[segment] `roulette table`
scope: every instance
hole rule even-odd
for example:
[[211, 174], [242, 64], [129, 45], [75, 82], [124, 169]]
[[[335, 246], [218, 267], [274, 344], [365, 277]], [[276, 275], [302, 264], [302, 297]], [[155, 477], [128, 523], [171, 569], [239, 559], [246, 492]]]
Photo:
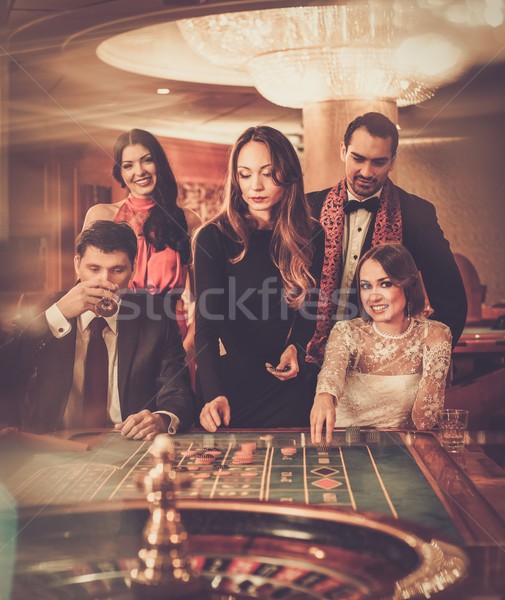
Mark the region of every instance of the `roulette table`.
[[[174, 470], [184, 484], [175, 496], [189, 537], [189, 558], [193, 570], [212, 586], [217, 598], [347, 598], [418, 597], [426, 579], [433, 581], [427, 592], [453, 598], [505, 588], [504, 567], [505, 524], [502, 513], [480, 492], [458, 462], [472, 459], [472, 449], [457, 460], [446, 453], [432, 433], [365, 430], [355, 432], [335, 431], [332, 444], [313, 445], [304, 430], [230, 431], [213, 434], [197, 432], [175, 436]], [[81, 431], [50, 438], [18, 437], [1, 440], [0, 537], [0, 567], [6, 576], [0, 598], [134, 598], [129, 573], [134, 568], [142, 541], [142, 529], [149, 515], [145, 493], [137, 483], [152, 469], [150, 443], [125, 440], [118, 433]], [[432, 583], [448, 579], [452, 586]]]
[[505, 330], [501, 329], [493, 329], [491, 325], [485, 326], [483, 325], [479, 326], [466, 326], [454, 349], [455, 354], [480, 353], [505, 353]]

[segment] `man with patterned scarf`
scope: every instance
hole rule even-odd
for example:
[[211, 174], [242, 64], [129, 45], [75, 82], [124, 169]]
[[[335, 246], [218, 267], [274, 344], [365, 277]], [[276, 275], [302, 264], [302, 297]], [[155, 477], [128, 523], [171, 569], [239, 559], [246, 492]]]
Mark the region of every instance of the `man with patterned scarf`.
[[307, 194], [315, 218], [320, 220], [326, 235], [325, 259], [321, 279], [321, 293], [318, 310], [318, 321], [315, 333], [307, 348], [307, 361], [321, 366], [327, 338], [335, 321], [359, 316], [357, 306], [357, 284], [354, 277], [359, 258], [373, 245], [390, 242], [401, 243], [409, 249], [422, 275], [432, 312], [431, 317], [446, 324], [451, 329], [454, 345], [459, 338], [464, 327], [467, 310], [466, 296], [461, 277], [449, 245], [437, 220], [435, 208], [430, 202], [408, 193], [392, 183], [388, 176], [394, 165], [398, 144], [398, 132], [396, 126], [381, 113], [371, 112], [357, 118], [349, 124], [341, 146], [341, 157], [345, 164], [345, 177], [333, 188]]

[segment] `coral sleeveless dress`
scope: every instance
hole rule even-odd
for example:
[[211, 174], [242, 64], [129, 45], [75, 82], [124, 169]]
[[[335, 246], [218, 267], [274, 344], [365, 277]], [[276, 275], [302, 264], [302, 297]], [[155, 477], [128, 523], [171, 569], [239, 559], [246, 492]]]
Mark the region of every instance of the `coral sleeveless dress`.
[[[136, 266], [133, 278], [130, 282], [129, 287], [134, 290], [145, 290], [150, 293], [165, 295], [170, 291], [175, 291], [176, 297], [180, 297], [184, 290], [187, 275], [188, 267], [182, 264], [179, 252], [167, 247], [158, 252], [145, 238], [143, 232], [143, 226], [155, 204], [152, 200], [145, 198], [141, 199], [135, 198], [130, 194], [126, 200], [119, 209], [114, 220], [116, 222], [125, 222], [136, 232], [138, 248]], [[180, 302], [177, 302], [176, 314], [182, 339], [186, 336], [187, 324]]]

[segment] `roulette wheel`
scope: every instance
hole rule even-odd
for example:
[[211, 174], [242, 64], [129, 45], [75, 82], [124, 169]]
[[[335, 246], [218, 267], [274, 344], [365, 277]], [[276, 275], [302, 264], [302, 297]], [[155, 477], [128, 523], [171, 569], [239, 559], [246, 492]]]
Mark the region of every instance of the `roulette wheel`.
[[[188, 535], [188, 556], [191, 566], [212, 589], [223, 592], [222, 598], [280, 598], [288, 600], [315, 599], [418, 598], [422, 589], [431, 589], [432, 594], [462, 580], [466, 569], [466, 559], [462, 551], [452, 545], [409, 530], [386, 518], [327, 509], [246, 502], [195, 500], [180, 500], [179, 510]], [[148, 517], [147, 505], [139, 500], [115, 506], [97, 504], [82, 511], [77, 507], [61, 507], [24, 512], [19, 522], [18, 555], [12, 595], [13, 600], [85, 599], [104, 598], [127, 600], [137, 597], [132, 589], [130, 572], [138, 563], [137, 555], [142, 543], [142, 530]]]
[[148, 498], [86, 504], [28, 507], [20, 510], [17, 519], [17, 556], [12, 585], [12, 600], [89, 600], [93, 599], [128, 600], [138, 598], [189, 598], [221, 600], [260, 598], [299, 600], [386, 598], [419, 598], [447, 594], [465, 578], [468, 560], [462, 550], [417, 526], [383, 516], [317, 506], [236, 500], [176, 498], [178, 475], [168, 455], [156, 454], [156, 464], [142, 482]]

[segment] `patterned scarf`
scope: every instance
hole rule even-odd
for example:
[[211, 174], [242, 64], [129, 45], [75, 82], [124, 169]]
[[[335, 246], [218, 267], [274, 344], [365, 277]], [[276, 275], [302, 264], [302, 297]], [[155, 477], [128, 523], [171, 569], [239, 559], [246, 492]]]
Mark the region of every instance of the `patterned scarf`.
[[[339, 286], [341, 276], [345, 214], [343, 209], [348, 197], [345, 177], [329, 192], [322, 206], [320, 221], [326, 234], [325, 254], [321, 278], [317, 323], [314, 335], [307, 347], [307, 361], [321, 365], [327, 338], [334, 323], [333, 317], [336, 307], [332, 299]], [[372, 246], [385, 243], [402, 243], [402, 222], [398, 189], [388, 178], [383, 186], [372, 238]]]

